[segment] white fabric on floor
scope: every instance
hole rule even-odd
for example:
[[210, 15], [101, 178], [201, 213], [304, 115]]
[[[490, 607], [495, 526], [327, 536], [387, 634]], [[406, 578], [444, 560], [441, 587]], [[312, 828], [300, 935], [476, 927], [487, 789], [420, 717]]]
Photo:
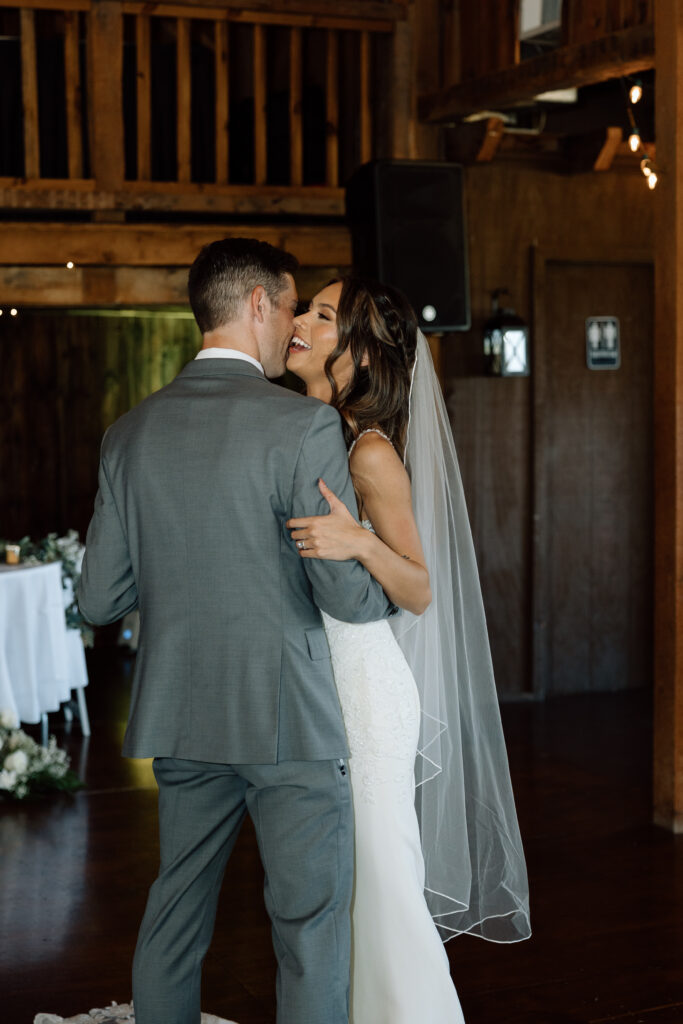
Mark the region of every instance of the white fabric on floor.
[[[34, 1024], [135, 1024], [132, 1004], [119, 1004], [113, 1003], [108, 1007], [101, 1009], [93, 1009], [86, 1013], [77, 1015], [66, 1019], [60, 1016], [49, 1013], [38, 1013], [34, 1019]], [[237, 1024], [235, 1023], [208, 1013], [201, 1013], [201, 1024]]]

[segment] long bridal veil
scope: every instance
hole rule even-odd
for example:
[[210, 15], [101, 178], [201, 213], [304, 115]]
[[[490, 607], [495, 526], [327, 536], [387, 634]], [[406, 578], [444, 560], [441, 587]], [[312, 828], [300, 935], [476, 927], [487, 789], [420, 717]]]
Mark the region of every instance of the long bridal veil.
[[415, 515], [430, 574], [433, 601], [422, 617], [403, 612], [391, 624], [415, 677], [421, 695], [422, 721], [416, 771], [416, 800], [426, 871], [425, 893], [430, 910], [444, 940], [465, 932], [498, 942], [515, 942], [530, 936], [528, 882], [496, 692], [478, 571], [460, 474], [448, 416], [425, 337], [420, 332], [411, 390], [406, 463], [411, 479]]

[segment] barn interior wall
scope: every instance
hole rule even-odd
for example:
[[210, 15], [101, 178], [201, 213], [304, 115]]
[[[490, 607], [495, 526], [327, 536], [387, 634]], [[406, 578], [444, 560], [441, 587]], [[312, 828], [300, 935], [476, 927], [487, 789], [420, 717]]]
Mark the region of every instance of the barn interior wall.
[[[470, 332], [447, 336], [443, 343], [443, 379], [474, 533], [499, 691], [512, 697], [532, 692], [532, 547], [534, 464], [533, 412], [534, 362], [547, 340], [534, 332], [531, 250], [605, 262], [618, 261], [626, 250], [653, 252], [653, 198], [636, 168], [571, 176], [537, 168], [496, 162], [467, 169], [466, 186], [472, 325]], [[499, 379], [483, 375], [482, 330], [491, 308], [490, 292], [499, 287], [509, 289], [509, 301], [532, 328], [532, 377]], [[567, 571], [571, 570], [571, 552], [567, 552]]]

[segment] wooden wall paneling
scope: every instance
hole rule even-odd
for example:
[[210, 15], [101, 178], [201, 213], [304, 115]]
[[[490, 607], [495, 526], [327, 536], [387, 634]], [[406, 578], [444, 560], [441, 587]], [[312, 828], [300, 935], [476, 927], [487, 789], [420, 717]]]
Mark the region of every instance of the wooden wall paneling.
[[641, 25], [646, 24], [653, 24], [655, 15], [655, 0], [621, 0], [622, 10], [622, 19], [624, 27]]
[[23, 310], [21, 321], [1, 326], [0, 364], [4, 372], [0, 381], [0, 422], [9, 445], [0, 448], [0, 468], [14, 483], [0, 494], [0, 519], [3, 536], [17, 538], [27, 533], [36, 539], [54, 530], [61, 532], [73, 527], [83, 535], [90, 519], [97, 483], [98, 452], [103, 432], [120, 415], [172, 379], [194, 355], [202, 342], [192, 316], [145, 312], [131, 316], [105, 310], [87, 315]]
[[654, 821], [674, 831], [683, 833], [683, 402], [683, 197], [680, 184], [683, 179], [683, 135], [679, 128], [683, 111], [683, 8], [666, 0], [655, 0], [655, 27], [657, 43], [657, 70], [655, 90], [657, 117], [657, 159], [662, 171], [654, 197], [656, 207], [655, 320], [655, 634], [654, 779]]
[[38, 88], [37, 79], [37, 60], [35, 36], [35, 22], [34, 11], [21, 8], [20, 13], [22, 103], [23, 117], [24, 153], [24, 176], [32, 180], [40, 177]]
[[[435, 26], [440, 25], [441, 11], [441, 0], [423, 0], [420, 4], [414, 5], [410, 24], [414, 35], [413, 54], [412, 110], [417, 112], [417, 96], [431, 93], [438, 89], [441, 83], [440, 52], [435, 43]], [[415, 115], [412, 128], [413, 138], [413, 155], [419, 159], [437, 160], [442, 158], [441, 147], [441, 133], [431, 125], [422, 123]]]
[[460, 81], [466, 81], [484, 75], [490, 68], [490, 51], [486, 47], [486, 43], [490, 44], [490, 37], [488, 33], [488, 9], [483, 5], [469, 3], [465, 1], [460, 3], [460, 19], [459, 34], [461, 43], [460, 62]]
[[395, 158], [415, 158], [415, 148], [416, 103], [413, 83], [414, 79], [413, 66], [413, 30], [414, 12], [412, 6], [408, 13], [408, 21], [397, 24], [393, 37], [391, 68], [391, 84], [390, 93], [392, 100], [390, 108], [391, 128], [391, 155]]
[[442, 37], [441, 66], [441, 87], [445, 88], [461, 81], [461, 23], [460, 8], [462, 0], [450, 0], [442, 6], [442, 20], [441, 25]]
[[[545, 478], [539, 468], [534, 469], [534, 455], [548, 450], [538, 425], [535, 449], [531, 442], [534, 403], [541, 401], [545, 352], [540, 346], [544, 331], [531, 306], [536, 277], [531, 274], [528, 251], [536, 239], [543, 258], [545, 253], [583, 261], [591, 250], [634, 262], [652, 260], [653, 198], [635, 168], [632, 175], [606, 175], [558, 176], [550, 171], [492, 161], [465, 169], [472, 330], [446, 337], [442, 344], [445, 385], [474, 533], [498, 685], [504, 696], [529, 695], [532, 691], [531, 651], [545, 653], [537, 640], [532, 646], [530, 630], [544, 628], [543, 575], [533, 584], [531, 574], [540, 561], [531, 557], [533, 537], [532, 488]], [[483, 376], [482, 325], [490, 314], [490, 291], [497, 287], [509, 287], [510, 302], [532, 327], [531, 379], [501, 381]], [[537, 680], [547, 679], [541, 666], [535, 673]], [[536, 493], [533, 500], [538, 508], [542, 503]]]
[[370, 34], [364, 30], [360, 35], [360, 113], [359, 122], [360, 144], [360, 162], [365, 163], [372, 159], [372, 99], [370, 90], [371, 82], [371, 55]]
[[[441, 345], [447, 405], [453, 432], [477, 557], [497, 687], [501, 696], [530, 697], [530, 601], [528, 535], [530, 516], [528, 488], [529, 472], [528, 414], [529, 380], [495, 379], [469, 373], [455, 376], [453, 362], [463, 355], [467, 344], [461, 336], [445, 337]], [[480, 348], [479, 337], [472, 342]]]
[[[538, 568], [546, 601], [544, 630], [541, 639], [547, 647], [545, 685], [552, 694], [642, 687], [651, 679], [652, 524], [651, 520], [652, 410], [652, 266], [610, 262], [609, 254], [605, 262], [547, 261], [545, 269], [545, 288], [540, 300], [547, 309], [543, 336], [537, 332], [536, 359], [545, 362], [546, 399], [542, 415], [543, 451], [538, 453], [546, 499], [545, 508], [535, 507], [534, 516], [542, 535]], [[585, 355], [585, 320], [588, 315], [617, 315], [621, 326], [622, 367], [613, 371], [588, 371]]]
[[519, 26], [520, 12], [520, 0], [503, 0], [503, 2], [495, 5], [495, 22], [490, 26], [491, 36], [496, 41], [495, 58], [495, 68], [504, 68], [517, 64], [520, 59]]
[[517, 63], [519, 59], [518, 27], [519, 23], [519, 0], [502, 0], [494, 5], [460, 3], [460, 15], [459, 36], [461, 49], [460, 60], [460, 79], [477, 78]]
[[215, 180], [217, 184], [227, 184], [229, 179], [229, 31], [227, 22], [217, 20], [214, 25], [215, 81], [215, 143], [216, 159]]
[[303, 182], [303, 135], [302, 112], [302, 43], [301, 28], [290, 28], [289, 62], [289, 127], [290, 149], [290, 186], [301, 186]]
[[339, 183], [339, 142], [338, 138], [339, 124], [339, 107], [338, 37], [335, 31], [328, 29], [326, 35], [326, 185], [336, 187]]
[[75, 11], [64, 11], [64, 52], [68, 164], [68, 174], [71, 179], [83, 177], [82, 128], [82, 106], [79, 43], [79, 14]]
[[533, 693], [540, 698], [545, 697], [549, 673], [548, 616], [549, 612], [548, 541], [547, 521], [548, 511], [549, 447], [547, 408], [548, 390], [547, 346], [542, 342], [547, 336], [546, 304], [544, 300], [546, 289], [546, 262], [535, 244], [531, 249], [532, 336], [530, 357], [532, 361], [532, 435], [531, 448], [532, 478], [531, 557], [531, 680]]
[[617, 31], [623, 27], [623, 18], [622, 14], [623, 0], [605, 0], [605, 28], [607, 32], [612, 32]]
[[142, 13], [135, 16], [136, 46], [136, 100], [137, 122], [137, 180], [147, 181], [151, 180], [151, 49], [150, 16]]
[[178, 18], [176, 22], [177, 56], [176, 81], [177, 93], [177, 180], [181, 183], [191, 182], [191, 109], [192, 87], [191, 64], [191, 21], [187, 18]]
[[569, 44], [580, 44], [600, 37], [607, 33], [607, 0], [572, 0], [566, 6], [568, 19], [567, 34]]
[[88, 107], [91, 174], [100, 190], [113, 191], [122, 186], [124, 178], [124, 137], [122, 87], [123, 49], [123, 25], [122, 4], [116, 0], [99, 0], [89, 8], [87, 19], [88, 93]]
[[254, 85], [254, 163], [255, 173], [254, 180], [257, 185], [266, 184], [267, 178], [267, 75], [265, 26], [255, 24], [253, 30], [253, 63]]

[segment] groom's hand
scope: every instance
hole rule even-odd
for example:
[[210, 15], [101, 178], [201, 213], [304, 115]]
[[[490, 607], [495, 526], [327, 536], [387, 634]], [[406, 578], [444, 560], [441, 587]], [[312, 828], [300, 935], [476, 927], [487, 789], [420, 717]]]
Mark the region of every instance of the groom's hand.
[[302, 558], [317, 558], [341, 561], [352, 559], [361, 559], [362, 547], [364, 536], [367, 532], [359, 525], [346, 506], [327, 486], [321, 478], [318, 484], [321, 493], [329, 505], [330, 510], [329, 515], [296, 518], [288, 520], [287, 526]]

